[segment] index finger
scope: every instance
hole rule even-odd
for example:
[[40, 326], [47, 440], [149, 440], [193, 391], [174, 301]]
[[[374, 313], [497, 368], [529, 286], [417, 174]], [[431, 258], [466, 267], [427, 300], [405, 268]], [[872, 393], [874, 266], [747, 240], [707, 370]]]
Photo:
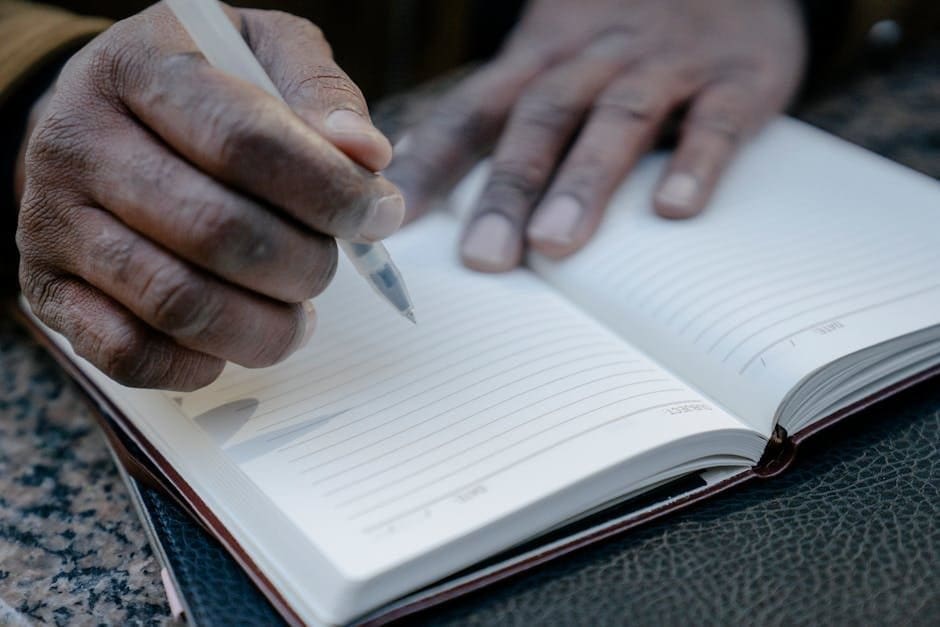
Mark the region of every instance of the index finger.
[[396, 188], [387, 180], [358, 165], [301, 120], [289, 107], [257, 87], [212, 68], [183, 33], [173, 30], [161, 37], [155, 54], [116, 56], [111, 68], [113, 88], [124, 106], [177, 152], [209, 175], [273, 204], [311, 228], [340, 238], [370, 241], [381, 239], [398, 230], [404, 215], [404, 202]]
[[359, 88], [333, 59], [332, 51], [321, 30], [309, 21], [284, 12], [250, 9], [239, 9], [244, 37], [251, 42], [252, 50], [288, 104], [300, 117], [352, 159], [373, 171], [379, 171], [388, 166], [392, 156], [392, 148], [388, 140], [371, 122], [367, 103]]

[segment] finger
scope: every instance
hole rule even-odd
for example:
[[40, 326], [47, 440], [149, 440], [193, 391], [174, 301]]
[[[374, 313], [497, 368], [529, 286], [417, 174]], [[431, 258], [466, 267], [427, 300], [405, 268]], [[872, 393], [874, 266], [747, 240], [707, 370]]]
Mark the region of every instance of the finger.
[[525, 86], [537, 73], [541, 67], [541, 61], [523, 56], [499, 58], [466, 79], [440, 99], [422, 122], [408, 132], [396, 146], [394, 157], [385, 175], [400, 188], [405, 197], [408, 210], [407, 220], [411, 220], [425, 213], [437, 197], [456, 183], [494, 143], [512, 106]]
[[665, 217], [678, 219], [691, 217], [701, 212], [711, 197], [722, 174], [745, 137], [753, 130], [757, 120], [757, 111], [763, 109], [763, 105], [744, 83], [727, 81], [707, 87], [693, 102], [683, 123], [678, 146], [654, 195], [654, 205], [657, 213]]
[[64, 246], [55, 260], [65, 271], [78, 276], [113, 298], [154, 329], [166, 334], [185, 347], [249, 367], [264, 367], [278, 362], [304, 343], [313, 329], [314, 317], [312, 308], [278, 303], [215, 280], [183, 263], [132, 231], [105, 212], [91, 207], [69, 210], [67, 221], [71, 236], [71, 246]]
[[75, 278], [47, 272], [29, 270], [23, 274], [24, 291], [32, 309], [39, 319], [69, 340], [75, 352], [117, 382], [128, 386], [189, 391], [208, 385], [220, 375], [225, 364], [223, 360], [181, 346], [145, 325], [130, 312], [95, 288]]
[[97, 175], [87, 183], [92, 190], [94, 202], [106, 208], [134, 230], [179, 256], [232, 283], [285, 302], [296, 303], [309, 299], [322, 292], [332, 278], [337, 265], [337, 248], [333, 238], [314, 232], [280, 216], [269, 208], [216, 182], [174, 155], [139, 128], [129, 126], [109, 136], [106, 151], [96, 151]]
[[534, 250], [554, 258], [561, 258], [578, 250], [589, 240], [599, 225], [612, 194], [640, 157], [653, 146], [665, 120], [696, 88], [694, 78], [674, 68], [653, 63], [630, 69], [621, 77], [611, 83], [595, 101], [588, 120], [558, 171], [547, 193], [534, 212], [527, 230], [527, 239]]
[[162, 55], [159, 62], [142, 70], [148, 79], [130, 88], [128, 83], [120, 83], [122, 101], [145, 125], [155, 132], [177, 152], [208, 174], [279, 207], [313, 229], [345, 239], [372, 241], [387, 237], [400, 226], [404, 213], [403, 199], [391, 183], [353, 163], [334, 146], [302, 121], [285, 105], [259, 88], [224, 74], [209, 65], [200, 54], [183, 52]]
[[587, 56], [579, 58], [548, 73], [530, 86], [514, 108], [494, 154], [491, 173], [474, 213], [468, 222], [461, 246], [461, 253], [464, 264], [473, 269], [486, 272], [504, 272], [519, 264], [523, 251], [523, 234], [530, 212], [549, 181], [565, 147], [598, 93], [620, 68], [620, 64]]
[[333, 59], [330, 47], [319, 28], [309, 21], [283, 12], [244, 9], [239, 11], [242, 18], [242, 29], [255, 54], [291, 108], [303, 119], [351, 158], [372, 171], [383, 170], [392, 159], [392, 148], [387, 138], [372, 125], [365, 99], [357, 85], [343, 72]]

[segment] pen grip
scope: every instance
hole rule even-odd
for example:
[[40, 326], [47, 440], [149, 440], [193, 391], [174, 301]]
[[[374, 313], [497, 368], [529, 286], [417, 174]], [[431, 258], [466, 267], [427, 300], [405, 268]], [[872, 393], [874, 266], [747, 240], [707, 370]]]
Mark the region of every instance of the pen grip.
[[368, 277], [384, 269], [389, 263], [390, 256], [383, 244], [379, 242], [368, 244], [356, 243], [343, 240], [337, 240], [338, 244], [356, 268], [359, 274]]
[[241, 35], [225, 13], [218, 0], [166, 0], [168, 5], [210, 64], [226, 73], [251, 83], [283, 102], [282, 96]]

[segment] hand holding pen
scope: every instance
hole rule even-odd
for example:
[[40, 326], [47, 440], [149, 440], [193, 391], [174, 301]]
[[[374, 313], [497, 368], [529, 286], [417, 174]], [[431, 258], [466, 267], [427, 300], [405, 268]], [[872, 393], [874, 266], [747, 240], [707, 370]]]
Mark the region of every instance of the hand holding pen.
[[39, 120], [30, 137], [25, 193], [22, 199], [20, 241], [24, 293], [39, 318], [70, 340], [78, 352], [115, 379], [128, 385], [191, 390], [212, 382], [228, 360], [250, 367], [268, 366], [291, 354], [312, 332], [316, 316], [306, 301], [325, 289], [338, 263], [336, 237], [363, 242], [379, 241], [399, 228], [405, 210], [398, 189], [373, 171], [383, 168], [392, 155], [388, 142], [369, 122], [366, 106], [357, 88], [336, 65], [319, 30], [306, 21], [279, 13], [238, 9], [230, 13], [289, 107], [253, 84], [210, 65], [165, 4], [157, 4], [101, 34], [68, 62], [51, 94], [33, 110]]
[[[218, 0], [165, 0], [210, 63], [217, 68], [252, 83], [287, 104], [245, 41], [225, 14]], [[412, 323], [416, 322], [413, 306], [401, 275], [382, 244], [377, 242], [348, 242], [349, 238], [336, 234], [343, 239], [341, 247], [358, 271], [381, 297]], [[367, 220], [392, 221], [400, 226], [404, 213], [404, 203], [400, 195], [378, 199], [369, 210]], [[375, 236], [368, 231], [355, 233], [354, 238], [369, 240], [380, 239], [382, 235]], [[386, 225], [379, 224], [377, 229], [380, 233]]]

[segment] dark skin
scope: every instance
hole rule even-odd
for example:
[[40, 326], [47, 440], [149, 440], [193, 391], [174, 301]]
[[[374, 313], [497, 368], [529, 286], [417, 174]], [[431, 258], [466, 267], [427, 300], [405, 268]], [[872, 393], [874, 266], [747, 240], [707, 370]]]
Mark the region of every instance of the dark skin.
[[227, 360], [255, 368], [281, 361], [308, 340], [316, 322], [310, 299], [327, 287], [337, 264], [335, 237], [369, 242], [395, 232], [405, 215], [397, 183], [408, 200], [410, 219], [421, 215], [485, 153], [493, 149], [493, 171], [462, 239], [461, 254], [466, 266], [496, 273], [518, 266], [527, 247], [559, 259], [581, 248], [595, 231], [611, 193], [655, 141], [668, 117], [681, 110], [679, 145], [652, 203], [667, 218], [687, 218], [701, 211], [741, 141], [784, 107], [800, 83], [805, 53], [803, 28], [793, 0], [533, 0], [499, 56], [448, 94], [400, 146], [385, 178], [376, 174], [393, 158], [388, 142], [371, 124], [360, 91], [336, 65], [321, 32], [309, 22], [278, 12], [231, 10], [230, 15], [288, 102], [288, 107], [254, 87], [210, 68], [162, 3], [114, 26], [68, 61], [56, 86], [36, 106], [17, 178], [22, 197], [18, 234], [23, 292], [39, 318], [71, 341], [76, 351], [116, 380], [129, 385], [184, 390], [199, 388], [216, 379]]
[[800, 13], [792, 0], [534, 0], [497, 57], [454, 89], [398, 146], [387, 175], [407, 196], [410, 218], [421, 214], [483, 155], [493, 149], [492, 172], [464, 233], [461, 251], [464, 264], [479, 271], [502, 272], [519, 265], [527, 247], [557, 259], [579, 250], [596, 230], [611, 195], [643, 154], [651, 148], [670, 116], [681, 110], [679, 144], [652, 202], [656, 212], [667, 218], [689, 218], [704, 209], [722, 173], [743, 140], [789, 103], [802, 79], [806, 45]]
[[166, 7], [160, 3], [106, 31], [66, 63], [54, 90], [35, 106], [33, 127], [21, 169], [22, 195], [17, 241], [21, 256], [20, 278], [23, 291], [38, 318], [70, 340], [77, 352], [112, 377], [129, 385], [187, 390], [205, 386], [218, 376], [227, 360], [251, 367], [267, 366], [285, 358], [310, 338], [316, 319], [310, 300], [328, 286], [338, 262], [334, 236], [366, 242], [383, 238], [398, 229], [405, 211], [397, 188], [375, 173], [391, 160], [391, 145], [371, 124], [359, 88], [338, 68], [320, 31], [309, 22], [283, 13], [245, 10], [229, 11], [291, 108], [257, 88], [210, 67]]

